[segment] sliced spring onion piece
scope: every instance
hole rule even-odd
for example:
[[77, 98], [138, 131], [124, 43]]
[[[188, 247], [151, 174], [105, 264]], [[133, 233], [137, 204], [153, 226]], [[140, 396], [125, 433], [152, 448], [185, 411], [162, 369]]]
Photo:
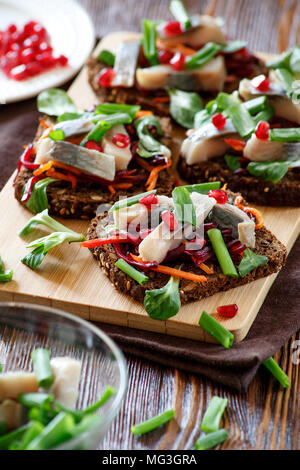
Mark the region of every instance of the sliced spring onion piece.
[[223, 238], [221, 231], [215, 228], [207, 231], [207, 234], [210, 240], [215, 253], [218, 260], [223, 273], [226, 276], [234, 277], [238, 277], [238, 274], [232, 260]]
[[25, 393], [18, 396], [18, 401], [24, 406], [28, 408], [38, 407], [43, 408], [49, 408], [54, 399], [54, 395], [51, 395], [47, 393]]
[[276, 76], [283, 86], [288, 94], [290, 94], [292, 91], [292, 85], [294, 80], [293, 76], [290, 71], [284, 68], [279, 68], [275, 70], [275, 74]]
[[210, 433], [218, 430], [219, 428], [221, 419], [228, 402], [227, 398], [221, 398], [215, 395], [211, 400], [207, 409], [204, 415], [201, 425], [201, 430], [206, 433]]
[[0, 282], [10, 282], [12, 280], [13, 276], [13, 270], [5, 270], [0, 272]]
[[58, 445], [72, 436], [71, 431], [75, 423], [73, 417], [69, 414], [61, 412], [53, 419], [52, 419], [48, 425], [44, 427], [40, 434], [32, 441], [28, 445], [25, 450], [46, 450]]
[[235, 105], [229, 106], [226, 110], [227, 115], [230, 117], [237, 131], [241, 137], [248, 137], [255, 129], [255, 123], [249, 112], [246, 107], [242, 104], [237, 104]]
[[202, 183], [190, 185], [185, 185], [184, 188], [186, 188], [190, 193], [193, 192], [198, 192], [198, 193], [206, 195], [210, 190], [215, 190], [220, 188], [221, 184], [220, 182], [210, 182], [206, 183]]
[[253, 115], [258, 113], [264, 109], [265, 109], [267, 101], [267, 96], [263, 95], [265, 96], [260, 96], [256, 98], [250, 100], [243, 103], [249, 113]]
[[50, 132], [48, 137], [52, 139], [53, 140], [64, 140], [65, 138], [65, 134], [63, 130], [61, 129], [57, 129], [51, 132]]
[[22, 438], [22, 437], [27, 430], [30, 426], [30, 423], [28, 423], [15, 430], [0, 437], [0, 450], [8, 450], [11, 444], [16, 441]]
[[156, 29], [157, 23], [148, 19], [144, 19], [142, 23], [142, 30], [143, 34], [142, 41], [142, 45], [145, 57], [146, 57], [151, 65], [159, 65], [158, 54], [156, 44], [156, 35], [157, 37]]
[[274, 141], [291, 142], [300, 141], [300, 128], [281, 128], [279, 129], [270, 129], [270, 140]]
[[102, 62], [106, 65], [112, 67], [114, 66], [115, 60], [115, 55], [111, 52], [107, 50], [101, 50], [101, 51], [98, 56], [98, 60]]
[[31, 356], [33, 363], [33, 369], [38, 381], [39, 386], [42, 387], [49, 388], [53, 381], [53, 375], [50, 363], [50, 351], [44, 348], [39, 348], [32, 351]]
[[137, 282], [141, 285], [142, 285], [150, 279], [145, 275], [126, 262], [126, 261], [122, 259], [118, 259], [116, 263], [115, 264], [118, 268]]
[[216, 100], [217, 107], [219, 111], [221, 111], [225, 110], [230, 106], [242, 103], [238, 96], [234, 94], [229, 94], [224, 92], [220, 92], [217, 97]]
[[225, 429], [221, 429], [214, 432], [208, 434], [202, 437], [196, 441], [195, 446], [196, 450], [206, 450], [210, 449], [223, 442], [227, 439], [228, 435], [227, 431]]
[[198, 68], [204, 65], [209, 61], [224, 47], [216, 43], [210, 42], [209, 42], [195, 53], [195, 54], [192, 55], [187, 57], [185, 63], [185, 67], [188, 69], [193, 69]]
[[198, 129], [202, 127], [204, 125], [211, 121], [211, 116], [208, 112], [207, 109], [203, 109], [203, 110], [197, 112], [194, 117], [194, 125], [192, 126], [194, 129]]
[[199, 325], [212, 336], [223, 345], [227, 349], [231, 347], [233, 343], [234, 339], [234, 335], [210, 315], [207, 312], [203, 311], [201, 316], [199, 320]]
[[116, 103], [100, 103], [102, 104], [98, 104], [95, 110], [94, 115], [102, 114], [106, 114], [108, 115], [118, 113], [126, 113], [130, 115], [133, 120], [139, 110], [140, 112], [141, 106], [137, 105], [122, 104]]
[[268, 106], [263, 110], [261, 111], [253, 117], [253, 119], [256, 125], [261, 121], [268, 121], [274, 116], [275, 112], [273, 107], [272, 106]]
[[225, 47], [223, 48], [222, 52], [229, 54], [236, 52], [246, 47], [248, 42], [240, 40], [235, 40], [227, 43]]
[[30, 425], [26, 431], [25, 432], [19, 444], [18, 443], [18, 448], [21, 450], [26, 448], [42, 431], [44, 429], [44, 425], [41, 422], [37, 421], [32, 421], [31, 420]]
[[185, 6], [181, 0], [171, 0], [170, 5], [169, 7], [171, 12], [177, 21], [184, 25], [184, 28], [187, 29], [191, 27], [191, 21], [186, 9]]
[[196, 215], [192, 200], [191, 199], [190, 193], [184, 186], [180, 186], [175, 188], [172, 192], [172, 197], [174, 202], [175, 208], [175, 214], [176, 218], [179, 222], [192, 224], [193, 226], [197, 225]]
[[175, 417], [175, 412], [172, 408], [148, 420], [141, 423], [135, 425], [131, 427], [131, 430], [132, 434], [137, 435], [143, 434], [147, 433], [168, 422]]
[[268, 369], [271, 373], [280, 383], [284, 388], [288, 388], [290, 386], [290, 382], [289, 378], [272, 357], [270, 357], [270, 358], [263, 362], [264, 366], [268, 368]]
[[131, 206], [138, 203], [140, 199], [150, 194], [154, 194], [158, 191], [156, 190], [153, 190], [146, 192], [135, 195], [128, 198], [122, 199], [118, 201], [109, 209], [109, 213], [114, 211], [117, 210], [123, 209], [123, 208]]
[[95, 126], [80, 143], [81, 146], [85, 146], [86, 142], [89, 140], [93, 140], [97, 142], [101, 139], [108, 130], [115, 125], [120, 124], [132, 123], [132, 117], [127, 113], [117, 113], [112, 115], [104, 116]]

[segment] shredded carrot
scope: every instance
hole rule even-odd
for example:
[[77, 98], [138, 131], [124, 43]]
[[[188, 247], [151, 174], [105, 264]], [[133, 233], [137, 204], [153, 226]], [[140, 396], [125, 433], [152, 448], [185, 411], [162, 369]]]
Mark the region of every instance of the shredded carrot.
[[235, 200], [235, 205], [240, 209], [247, 213], [248, 213], [252, 214], [255, 218], [256, 220], [256, 224], [255, 228], [256, 230], [262, 228], [264, 224], [263, 216], [261, 214], [257, 209], [245, 206], [242, 205], [241, 200], [242, 202], [242, 198], [241, 196], [237, 196]]
[[78, 175], [82, 175], [83, 172], [80, 170], [74, 167], [72, 167], [64, 163], [57, 161], [51, 160], [51, 161], [42, 166], [33, 172], [34, 176], [37, 176], [51, 168], [52, 166], [63, 169], [76, 174]]
[[43, 173], [49, 170], [54, 165], [54, 161], [50, 161], [45, 164], [39, 167], [38, 169], [34, 170], [33, 174], [34, 176], [38, 176]]
[[46, 129], [48, 129], [48, 133], [47, 131], [46, 134], [41, 137], [41, 139], [45, 139], [48, 138], [49, 134], [53, 131], [54, 125], [52, 124]]
[[132, 187], [134, 185], [131, 183], [116, 183], [118, 184], [109, 185], [111, 186], [115, 189], [128, 189]]
[[168, 96], [157, 96], [159, 97], [155, 97], [154, 100], [155, 103], [169, 103], [170, 101], [170, 97]]
[[147, 191], [149, 191], [155, 189], [159, 173], [161, 171], [165, 169], [168, 169], [171, 165], [171, 163], [169, 159], [168, 162], [166, 165], [161, 165], [153, 168], [146, 182], [146, 187]]
[[227, 189], [228, 183], [226, 183], [222, 186], [221, 190], [226, 191]]
[[210, 274], [209, 275], [214, 273], [214, 269], [212, 268], [211, 268], [204, 263], [200, 263], [202, 264], [198, 265], [200, 269], [201, 268], [206, 274]]
[[44, 119], [40, 119], [40, 123], [42, 126], [43, 127], [46, 129], [50, 127], [50, 126]]
[[115, 190], [113, 186], [111, 185], [109, 185], [107, 186], [109, 191], [110, 191], [111, 194], [115, 194], [116, 191]]
[[[186, 279], [191, 280], [195, 282], [204, 282], [208, 279], [205, 276], [199, 275], [192, 273], [191, 273], [177, 269], [162, 265], [158, 265], [155, 267], [151, 267], [150, 270], [177, 277]], [[135, 255], [131, 253], [132, 260], [142, 263], [144, 262], [141, 257]]]
[[143, 168], [150, 172], [151, 172], [153, 168], [154, 167], [150, 165], [146, 160], [142, 158], [137, 156], [136, 159], [137, 163]]
[[65, 181], [71, 182], [72, 188], [73, 189], [75, 190], [76, 189], [77, 181], [76, 177], [70, 174], [67, 175], [60, 172], [57, 172], [54, 168], [50, 168], [46, 173], [47, 176]]
[[153, 115], [153, 112], [149, 110], [141, 110], [139, 111], [138, 111], [136, 115], [136, 119], [138, 119], [146, 116]]
[[[171, 46], [168, 46], [167, 49], [172, 52], [181, 52], [183, 55], [188, 56], [195, 54], [196, 50], [178, 43]], [[159, 38], [156, 42], [158, 48], [166, 50], [166, 46]]]

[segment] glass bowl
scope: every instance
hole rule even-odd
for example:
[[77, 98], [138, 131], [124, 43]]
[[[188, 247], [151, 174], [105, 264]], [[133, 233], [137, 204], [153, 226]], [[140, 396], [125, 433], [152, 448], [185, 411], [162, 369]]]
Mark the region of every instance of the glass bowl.
[[127, 368], [125, 359], [122, 353], [115, 343], [100, 329], [82, 319], [56, 309], [30, 304], [9, 302], [0, 304], [0, 363], [4, 371], [25, 370], [32, 371], [31, 351], [38, 347], [45, 347], [51, 351], [51, 356], [69, 356], [80, 360], [82, 365], [78, 399], [76, 408], [80, 409], [88, 406], [100, 398], [105, 388], [110, 385], [116, 389], [116, 393], [97, 411], [101, 417], [101, 424], [74, 438], [57, 447], [56, 449], [96, 449], [119, 410], [127, 388]]

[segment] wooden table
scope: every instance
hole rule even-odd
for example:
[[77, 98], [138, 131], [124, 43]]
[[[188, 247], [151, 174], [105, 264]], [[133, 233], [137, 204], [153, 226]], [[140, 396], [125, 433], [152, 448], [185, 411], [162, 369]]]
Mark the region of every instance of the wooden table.
[[[211, 382], [203, 377], [160, 366], [147, 361], [127, 356], [129, 373], [129, 384], [127, 396], [120, 413], [101, 445], [101, 449], [192, 449], [195, 441], [198, 437], [202, 417], [211, 397], [217, 395], [228, 398], [229, 404], [224, 424], [229, 433], [229, 438], [220, 448], [225, 449], [300, 449], [300, 402], [298, 397], [300, 376], [299, 365], [293, 365], [291, 359], [295, 340], [300, 340], [299, 332], [278, 352], [275, 357], [292, 378], [292, 387], [284, 391], [273, 381], [265, 370], [260, 370], [250, 387], [247, 394], [241, 394]], [[186, 4], [190, 12], [204, 11], [224, 17], [228, 36], [247, 40], [252, 49], [277, 52], [299, 42], [300, 32], [300, 2], [292, 0], [240, 0], [214, 1], [186, 0]], [[89, 11], [95, 24], [97, 35], [102, 36], [113, 30], [139, 30], [141, 18], [168, 18], [168, 0], [79, 0]], [[180, 428], [173, 420], [166, 429], [159, 429], [141, 438], [133, 437], [130, 432], [130, 425], [143, 420], [171, 407], [175, 408]], [[6, 119], [18, 119], [18, 114], [24, 111], [26, 104], [22, 103], [6, 107]], [[16, 162], [12, 162], [2, 169], [1, 184], [12, 171]], [[275, 283], [266, 301], [276, 294], [283, 271]], [[28, 115], [33, 123], [37, 116], [32, 101]], [[294, 246], [293, 253], [300, 251], [300, 241]], [[8, 136], [8, 140], [13, 146], [13, 136]], [[282, 303], [284, 309], [284, 299], [278, 298]]]

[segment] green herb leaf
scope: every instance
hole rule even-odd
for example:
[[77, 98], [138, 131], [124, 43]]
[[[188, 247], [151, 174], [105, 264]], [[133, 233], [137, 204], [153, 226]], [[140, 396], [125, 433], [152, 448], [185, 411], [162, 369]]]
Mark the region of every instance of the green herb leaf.
[[47, 114], [53, 116], [59, 116], [62, 114], [67, 112], [72, 113], [76, 112], [76, 106], [72, 100], [64, 90], [53, 88], [55, 89], [46, 90], [42, 92], [38, 95], [37, 102], [37, 106], [39, 111]]
[[240, 168], [241, 168], [240, 159], [239, 157], [234, 155], [226, 154], [224, 157], [226, 163], [230, 170], [234, 171]]
[[36, 213], [42, 212], [43, 210], [48, 208], [48, 200], [46, 192], [48, 185], [58, 180], [51, 178], [45, 178], [38, 181], [34, 184], [31, 195], [29, 199], [25, 204], [25, 205], [31, 212]]
[[170, 113], [174, 120], [182, 126], [186, 128], [194, 128], [194, 120], [195, 116], [199, 111], [203, 109], [203, 102], [201, 98], [197, 93], [193, 92], [187, 92], [179, 90], [174, 89], [168, 91], [171, 100], [170, 103]]
[[104, 103], [97, 105], [97, 106], [94, 113], [95, 115], [102, 114], [106, 114], [108, 115], [118, 113], [126, 113], [130, 115], [132, 119], [135, 119], [135, 117], [137, 113], [141, 108], [141, 106], [137, 105], [122, 104], [116, 103]]
[[159, 136], [164, 135], [159, 120], [154, 116], [146, 116], [135, 121], [135, 126], [139, 140], [137, 152], [141, 157], [145, 158], [149, 158], [158, 155], [170, 155], [170, 150], [165, 146], [155, 139], [150, 133], [147, 126], [154, 126]]
[[247, 167], [248, 172], [252, 175], [270, 182], [276, 183], [282, 179], [288, 171], [289, 167], [289, 161], [276, 161], [274, 162], [250, 162]]
[[197, 223], [195, 211], [189, 191], [183, 186], [180, 186], [173, 189], [172, 193], [172, 197], [174, 202], [176, 219], [184, 224], [189, 223], [196, 227]]
[[146, 57], [151, 65], [159, 65], [158, 54], [156, 44], [156, 35], [157, 37], [156, 29], [157, 23], [148, 19], [144, 19], [142, 22], [142, 28], [143, 36], [141, 41], [145, 57]]
[[285, 68], [289, 69], [290, 58], [292, 53], [292, 49], [288, 49], [290, 50], [284, 52], [275, 58], [267, 62], [266, 65], [267, 67], [272, 69]]
[[25, 236], [32, 232], [36, 227], [38, 225], [43, 225], [55, 231], [65, 232], [69, 232], [73, 233], [73, 231], [69, 229], [65, 226], [62, 224], [58, 222], [50, 216], [49, 217], [48, 209], [45, 209], [45, 210], [32, 217], [28, 222], [20, 231], [18, 235], [21, 236]]
[[98, 60], [111, 67], [113, 67], [115, 62], [115, 55], [111, 52], [107, 50], [101, 50], [101, 51], [98, 56]]
[[226, 110], [227, 115], [230, 117], [237, 131], [241, 137], [247, 137], [254, 132], [256, 126], [254, 121], [246, 107], [242, 104], [237, 104], [235, 105], [229, 106]]
[[171, 276], [167, 284], [163, 287], [159, 289], [150, 290], [146, 290], [145, 294], [144, 303], [145, 310], [146, 310], [150, 317], [159, 320], [166, 320], [171, 317], [177, 314], [180, 309], [181, 305], [179, 290], [179, 279]]
[[56, 141], [63, 141], [65, 138], [65, 134], [63, 130], [61, 129], [57, 129], [51, 132], [50, 132], [48, 137]]
[[295, 47], [294, 48], [290, 57], [290, 63], [289, 61], [290, 69], [294, 75], [300, 72], [300, 47], [299, 45]]
[[247, 42], [246, 41], [238, 40], [232, 40], [234, 41], [229, 41], [226, 45], [222, 50], [222, 52], [229, 54], [236, 52], [246, 47], [247, 46]]
[[65, 121], [73, 120], [78, 119], [85, 116], [85, 115], [89, 116], [92, 114], [90, 113], [80, 113], [66, 112], [57, 117], [57, 122], [59, 123]]
[[206, 44], [194, 54], [186, 58], [185, 67], [190, 70], [195, 69], [201, 67], [211, 60], [217, 53], [223, 49], [223, 46], [220, 45], [216, 43], [210, 42]]
[[198, 129], [205, 125], [211, 121], [211, 116], [206, 109], [203, 109], [195, 114], [194, 119], [194, 125], [192, 126], [194, 129]]
[[216, 190], [220, 188], [221, 184], [220, 182], [216, 181], [215, 182], [201, 183], [189, 185], [185, 185], [184, 188], [188, 190], [190, 193], [195, 192], [206, 195], [210, 190]]
[[245, 277], [248, 273], [260, 266], [263, 265], [267, 264], [269, 260], [266, 256], [259, 255], [253, 252], [250, 248], [246, 248], [243, 254], [242, 260], [238, 268], [241, 277]]

